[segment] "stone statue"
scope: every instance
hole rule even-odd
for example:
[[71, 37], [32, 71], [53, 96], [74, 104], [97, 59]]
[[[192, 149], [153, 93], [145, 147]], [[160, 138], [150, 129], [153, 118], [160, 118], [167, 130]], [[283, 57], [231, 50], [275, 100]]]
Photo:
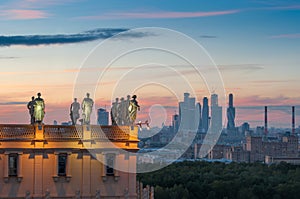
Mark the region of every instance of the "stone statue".
[[111, 119], [112, 125], [117, 125], [116, 119], [117, 117], [117, 102], [113, 102], [112, 104], [111, 113]]
[[34, 101], [35, 97], [33, 96], [32, 95], [31, 101], [28, 102], [27, 107], [28, 108], [31, 119], [30, 123], [33, 124], [35, 123], [34, 110], [35, 99]]
[[123, 96], [120, 100], [120, 103], [118, 108], [120, 109], [118, 110], [119, 116], [119, 121], [118, 125], [124, 125], [125, 123], [125, 112], [124, 110], [126, 106], [125, 103]]
[[119, 98], [116, 98], [115, 101], [115, 105], [113, 111], [113, 118], [114, 116], [115, 125], [119, 125], [119, 119], [120, 121], [119, 116], [120, 118], [119, 109], [119, 104], [120, 106], [119, 102]]
[[71, 104], [70, 109], [70, 116], [72, 121], [72, 125], [76, 125], [78, 118], [79, 120], [80, 114], [79, 116], [80, 105], [77, 101], [77, 98], [74, 98], [74, 102]]
[[35, 122], [40, 123], [42, 123], [44, 117], [45, 111], [44, 112], [45, 106], [44, 100], [41, 97], [41, 93], [38, 93], [37, 96], [38, 96], [34, 101], [34, 114]]
[[90, 116], [92, 112], [92, 110], [94, 103], [92, 99], [91, 100], [90, 95], [88, 92], [86, 95], [87, 97], [83, 99], [82, 106], [81, 104], [82, 110], [83, 124], [85, 124], [89, 125], [90, 123]]
[[124, 114], [125, 112], [124, 117], [124, 121], [125, 121], [124, 125], [130, 125], [130, 121], [129, 112], [128, 110], [130, 105], [130, 95], [127, 95], [127, 99], [125, 101]]
[[132, 99], [130, 102], [129, 108], [128, 108], [130, 120], [130, 124], [133, 126], [135, 122], [137, 113], [137, 111], [141, 110], [140, 109], [140, 105], [139, 107], [138, 103], [136, 99], [137, 97], [138, 96], [134, 95], [133, 94]]

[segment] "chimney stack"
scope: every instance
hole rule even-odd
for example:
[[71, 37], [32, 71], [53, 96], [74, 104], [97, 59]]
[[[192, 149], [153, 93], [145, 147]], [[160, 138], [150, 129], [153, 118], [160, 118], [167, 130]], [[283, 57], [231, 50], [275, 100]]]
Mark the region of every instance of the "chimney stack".
[[265, 137], [268, 133], [268, 118], [267, 114], [268, 114], [267, 110], [267, 106], [265, 106], [265, 126], [264, 127]]
[[295, 132], [295, 106], [292, 106], [292, 133], [294, 136]]

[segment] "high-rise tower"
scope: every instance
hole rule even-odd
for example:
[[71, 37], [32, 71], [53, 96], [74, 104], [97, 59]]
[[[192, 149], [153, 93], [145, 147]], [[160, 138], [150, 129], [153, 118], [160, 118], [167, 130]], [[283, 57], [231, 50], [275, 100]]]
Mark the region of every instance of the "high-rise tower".
[[221, 108], [218, 104], [218, 95], [216, 94], [212, 94], [211, 97], [211, 131], [214, 133], [220, 132], [222, 129], [222, 106]]
[[204, 133], [207, 133], [209, 126], [209, 113], [208, 98], [206, 97], [204, 97], [203, 100], [202, 118], [202, 129]]
[[229, 94], [229, 105], [227, 109], [227, 119], [228, 121], [227, 126], [227, 130], [231, 130], [235, 129], [235, 107], [233, 105], [233, 94]]
[[201, 131], [202, 127], [202, 119], [201, 112], [202, 114], [201, 108], [201, 104], [199, 103], [196, 104], [196, 108], [195, 115], [196, 113], [195, 120], [196, 118], [196, 123], [198, 126], [198, 131], [202, 132]]
[[216, 106], [218, 106], [218, 95], [216, 94], [212, 94], [211, 97], [211, 107]]
[[185, 130], [191, 130], [196, 131], [197, 129], [198, 124], [196, 121], [196, 113], [195, 98], [190, 97], [190, 94], [188, 93], [184, 93], [184, 101], [179, 103], [179, 111], [180, 125], [180, 129]]

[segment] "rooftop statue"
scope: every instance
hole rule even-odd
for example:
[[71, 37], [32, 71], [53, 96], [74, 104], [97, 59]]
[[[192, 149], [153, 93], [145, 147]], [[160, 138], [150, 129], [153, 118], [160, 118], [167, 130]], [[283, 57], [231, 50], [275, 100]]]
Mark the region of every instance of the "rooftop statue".
[[112, 103], [111, 113], [111, 117], [112, 125], [117, 125], [118, 111], [118, 100], [120, 99], [116, 98], [116, 101]]
[[127, 99], [125, 101], [124, 111], [123, 109], [124, 113], [124, 125], [130, 125], [130, 124], [129, 110], [128, 109], [130, 105], [130, 95], [127, 95]]
[[119, 116], [119, 120], [118, 124], [121, 125], [125, 125], [125, 115], [126, 113], [124, 112], [128, 112], [128, 108], [127, 110], [125, 110], [126, 106], [123, 96], [120, 100], [120, 102], [118, 108], [119, 108], [118, 112]]
[[81, 104], [82, 110], [83, 124], [85, 124], [89, 125], [90, 123], [90, 116], [92, 112], [92, 110], [94, 103], [92, 99], [91, 100], [90, 95], [88, 92], [86, 95], [87, 97], [83, 99], [82, 106]]
[[32, 96], [31, 101], [28, 102], [27, 107], [29, 111], [30, 116], [31, 118], [30, 123], [33, 124], [35, 123], [34, 110], [35, 98], [36, 97]]
[[138, 96], [134, 95], [132, 97], [132, 101], [131, 99], [130, 104], [128, 108], [130, 120], [130, 125], [132, 125], [132, 127], [135, 123], [136, 118], [137, 114], [137, 111], [141, 110], [140, 109], [140, 105], [139, 107], [138, 103], [136, 99], [137, 97]]
[[113, 125], [117, 125], [117, 123], [116, 119], [117, 117], [116, 118], [117, 114], [118, 110], [117, 109], [117, 99], [114, 103], [113, 101], [110, 111], [111, 124]]
[[45, 108], [45, 104], [44, 101], [41, 97], [41, 93], [38, 93], [37, 96], [38, 96], [34, 101], [34, 118], [36, 123], [42, 123], [44, 117], [45, 111], [44, 112]]
[[76, 125], [78, 118], [79, 120], [80, 114], [79, 116], [80, 104], [77, 102], [77, 98], [74, 98], [74, 102], [71, 104], [70, 109], [70, 115], [72, 123], [72, 125]]
[[145, 123], [141, 123], [135, 124], [136, 117], [137, 115], [137, 111], [141, 110], [140, 109], [140, 105], [139, 107], [138, 103], [136, 99], [138, 97], [135, 95], [132, 96], [132, 100], [130, 100], [130, 95], [127, 95], [127, 99], [124, 99], [123, 96], [119, 102], [119, 98], [116, 98], [115, 102], [112, 103], [111, 112], [111, 117], [112, 125], [117, 125], [132, 126], [137, 125], [141, 127], [142, 124], [146, 124], [148, 128], [149, 126], [149, 124], [147, 120]]

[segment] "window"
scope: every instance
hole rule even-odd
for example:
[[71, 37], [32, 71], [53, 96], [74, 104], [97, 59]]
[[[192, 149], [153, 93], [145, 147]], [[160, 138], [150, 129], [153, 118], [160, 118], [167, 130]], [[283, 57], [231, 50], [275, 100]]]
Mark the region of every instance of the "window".
[[55, 158], [55, 168], [53, 178], [54, 182], [58, 182], [59, 179], [64, 180], [68, 183], [71, 179], [72, 178], [70, 169], [71, 163], [70, 155], [73, 154], [70, 152], [62, 151], [60, 152], [54, 152]]
[[66, 172], [67, 160], [67, 155], [66, 153], [62, 153], [58, 155], [58, 176], [66, 176]]
[[18, 174], [18, 154], [14, 153], [10, 154], [9, 153], [9, 158], [8, 162], [9, 166], [9, 176], [17, 176]]
[[106, 157], [106, 175], [109, 176], [113, 176], [114, 174], [114, 170], [115, 158], [115, 154], [107, 154]]

